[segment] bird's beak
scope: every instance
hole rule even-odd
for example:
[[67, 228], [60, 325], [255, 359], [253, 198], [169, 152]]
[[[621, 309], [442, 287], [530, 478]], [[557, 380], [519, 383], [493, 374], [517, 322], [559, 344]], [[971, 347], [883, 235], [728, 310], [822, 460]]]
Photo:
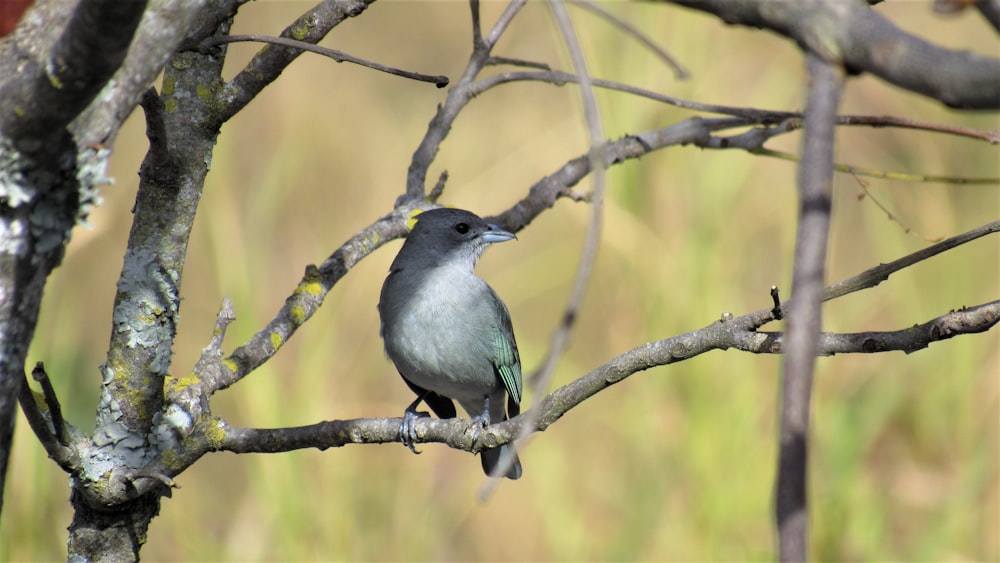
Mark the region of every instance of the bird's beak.
[[494, 224], [488, 224], [488, 230], [482, 234], [482, 239], [488, 243], [496, 243], [511, 240], [517, 238], [515, 234], [504, 229]]

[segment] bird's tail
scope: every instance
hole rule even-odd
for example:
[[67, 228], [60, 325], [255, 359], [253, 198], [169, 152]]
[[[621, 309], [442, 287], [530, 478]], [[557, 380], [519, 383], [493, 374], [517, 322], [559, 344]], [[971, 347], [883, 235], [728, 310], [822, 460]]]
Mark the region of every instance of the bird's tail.
[[[520, 478], [522, 474], [522, 468], [521, 463], [512, 444], [505, 444], [500, 447], [482, 450], [480, 454], [482, 466], [485, 473], [491, 477], [505, 477], [509, 479], [515, 480]], [[509, 461], [505, 458], [510, 455], [513, 456], [513, 463], [505, 475], [500, 475], [499, 472]]]

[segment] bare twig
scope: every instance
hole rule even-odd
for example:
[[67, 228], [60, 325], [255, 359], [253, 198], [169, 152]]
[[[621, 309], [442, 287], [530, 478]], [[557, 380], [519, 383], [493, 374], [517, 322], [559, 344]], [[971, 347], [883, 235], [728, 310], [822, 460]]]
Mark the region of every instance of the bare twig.
[[439, 88], [447, 86], [449, 82], [447, 76], [437, 75], [430, 75], [399, 69], [357, 57], [348, 53], [285, 37], [278, 37], [254, 34], [244, 34], [240, 35], [220, 36], [207, 37], [200, 45], [204, 48], [222, 44], [241, 42], [254, 42], [267, 43], [319, 54], [330, 58], [339, 63], [348, 62], [393, 75], [434, 84]]
[[676, 78], [685, 80], [691, 74], [673, 57], [653, 41], [650, 37], [628, 22], [592, 2], [584, 0], [570, 0], [569, 3], [591, 12], [604, 19], [627, 34], [633, 37], [641, 43], [672, 69]]
[[903, 222], [887, 205], [882, 203], [869, 189], [870, 182], [863, 179], [856, 175], [853, 176], [861, 191], [858, 196], [859, 201], [865, 199], [872, 202], [873, 204], [885, 213], [888, 220], [898, 225], [907, 234], [932, 243], [940, 242], [942, 237], [929, 237], [919, 234], [911, 227]]
[[[79, 469], [81, 464], [78, 452], [71, 444], [71, 438], [63, 420], [57, 427], [54, 417], [54, 410], [44, 396], [38, 399], [47, 403], [44, 413], [27, 383], [27, 378], [22, 375], [22, 381], [18, 396], [18, 401], [31, 429], [49, 456], [65, 471], [71, 474]], [[58, 438], [59, 426], [63, 428], [63, 436]]]
[[[265, 87], [273, 82], [303, 51], [299, 48], [279, 47], [275, 48], [269, 46], [258, 51], [246, 66], [217, 92], [215, 100], [219, 107], [218, 118], [222, 121], [228, 120], [257, 96]], [[280, 37], [291, 38], [310, 44], [318, 43], [335, 27], [350, 18], [356, 17], [364, 13], [371, 1], [364, 0], [323, 0], [305, 12], [281, 32]]]
[[62, 446], [68, 446], [70, 442], [69, 434], [62, 414], [61, 407], [50, 379], [49, 378], [42, 362], [37, 362], [32, 371], [32, 378], [39, 383], [42, 387], [44, 399], [49, 411], [50, 418], [55, 432], [55, 436]]
[[492, 56], [487, 60], [487, 64], [491, 66], [496, 66], [507, 65], [512, 66], [538, 69], [544, 71], [552, 71], [548, 64], [542, 62], [538, 62], [506, 57]]
[[809, 71], [809, 84], [806, 105], [806, 129], [798, 178], [800, 196], [799, 219], [794, 260], [791, 305], [787, 318], [787, 351], [783, 365], [779, 455], [775, 505], [780, 559], [784, 561], [806, 561], [808, 549], [807, 480], [809, 419], [812, 382], [821, 324], [821, 302], [830, 219], [836, 113], [843, 85], [843, 70], [809, 53], [806, 58]]
[[465, 106], [478, 93], [471, 86], [479, 74], [491, 61], [491, 53], [494, 46], [513, 19], [524, 5], [527, 0], [511, 0], [503, 12], [485, 37], [481, 36], [479, 5], [478, 0], [471, 0], [470, 5], [473, 22], [473, 49], [468, 62], [460, 78], [449, 90], [445, 100], [438, 108], [412, 157], [407, 172], [406, 188], [404, 194], [397, 199], [396, 206], [422, 199], [426, 192], [426, 181], [429, 168], [439, 149], [441, 144], [447, 136], [454, 121]]
[[[274, 318], [249, 340], [238, 347], [222, 363], [226, 367], [211, 392], [227, 388], [243, 378], [271, 357], [293, 335], [295, 331], [317, 311], [330, 289], [356, 264], [363, 258], [386, 243], [405, 235], [407, 216], [410, 210], [418, 208], [416, 204], [399, 207], [391, 214], [382, 217], [356, 234], [341, 246], [320, 266], [308, 266], [302, 279]], [[420, 209], [428, 209], [434, 206], [427, 202], [419, 202]]]
[[[605, 169], [608, 165], [604, 154], [603, 129], [590, 74], [575, 31], [562, 0], [550, 0], [549, 5], [568, 51], [575, 70], [580, 79], [580, 89], [585, 117], [590, 139], [587, 160], [593, 175], [593, 189], [591, 195], [591, 217], [573, 286], [560, 323], [553, 331], [549, 349], [538, 370], [526, 379], [536, 396], [545, 393], [549, 387], [552, 375], [567, 346], [587, 288], [599, 245], [601, 232], [605, 183]], [[502, 475], [513, 465], [515, 457], [510, 455], [500, 461], [500, 468], [496, 473]], [[480, 490], [480, 498], [484, 499], [493, 491], [500, 479], [493, 479]], [[533, 414], [529, 414], [527, 422], [520, 438], [525, 440], [531, 432], [528, 428], [534, 425]]]
[[483, 39], [484, 44], [489, 51], [494, 47], [499, 39], [506, 30], [514, 18], [526, 4], [528, 0], [511, 0], [508, 4], [503, 13], [500, 15], [488, 34]]
[[[788, 130], [801, 129], [803, 113], [701, 103], [670, 96], [631, 85], [602, 79], [592, 79], [592, 84], [596, 87], [634, 95], [685, 109], [747, 118], [762, 125], [771, 125], [787, 121]], [[844, 115], [837, 118], [838, 125], [851, 126], [889, 127], [945, 133], [989, 142], [993, 144], [1000, 144], [1000, 134], [996, 131], [983, 131], [946, 124], [939, 124], [892, 116]], [[579, 83], [579, 78], [570, 73], [553, 70], [549, 71], [508, 71], [479, 80], [474, 84], [475, 96], [502, 84], [524, 81], [537, 81], [560, 86], [570, 83]]]
[[773, 307], [771, 311], [773, 316], [775, 320], [782, 320], [784, 317], [783, 311], [781, 305], [779, 290], [778, 286], [772, 286], [770, 290], [770, 294], [773, 303]]
[[584, 112], [590, 138], [590, 148], [587, 158], [590, 170], [594, 176], [593, 190], [591, 194], [592, 211], [590, 224], [585, 239], [578, 270], [560, 324], [553, 333], [550, 348], [540, 368], [528, 379], [536, 392], [544, 392], [556, 365], [566, 347], [588, 284], [600, 238], [604, 184], [604, 171], [607, 165], [604, 153], [602, 126], [588, 69], [574, 30], [564, 6], [560, 0], [551, 0], [549, 4], [568, 50], [580, 81]]
[[829, 286], [824, 291], [822, 301], [826, 302], [851, 293], [877, 286], [892, 274], [919, 262], [966, 243], [990, 234], [1000, 232], [1000, 221], [994, 221], [943, 241], [888, 263], [879, 265], [852, 277]]
[[471, 12], [471, 21], [473, 45], [474, 49], [483, 44], [483, 40], [481, 28], [480, 5], [479, 0], [470, 0], [469, 4]]
[[[995, 185], [1000, 184], [1000, 177], [967, 177], [920, 174], [886, 171], [865, 167], [835, 163], [834, 170], [854, 175], [885, 179], [925, 183], [941, 183], [967, 185]], [[750, 150], [753, 154], [795, 162], [799, 161], [799, 157], [791, 153], [761, 148]]]
[[[886, 331], [838, 334], [834, 333], [820, 333], [817, 345], [817, 355], [827, 356], [848, 353], [863, 353], [868, 354], [892, 351], [901, 351], [907, 354], [926, 348], [932, 343], [948, 339], [963, 334], [979, 333], [991, 329], [1000, 319], [1000, 301], [994, 301], [982, 305], [960, 308], [921, 324], [895, 331]], [[784, 350], [785, 337], [780, 333], [772, 332], [760, 332], [773, 340], [769, 350], [777, 354]]]

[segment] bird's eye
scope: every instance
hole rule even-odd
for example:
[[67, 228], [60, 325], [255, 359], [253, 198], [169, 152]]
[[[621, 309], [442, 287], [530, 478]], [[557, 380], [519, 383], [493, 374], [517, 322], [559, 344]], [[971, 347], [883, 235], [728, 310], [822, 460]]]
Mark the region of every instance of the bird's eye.
[[467, 223], [461, 222], [463, 223], [458, 223], [454, 228], [457, 233], [461, 234], [465, 234], [469, 231], [470, 227]]

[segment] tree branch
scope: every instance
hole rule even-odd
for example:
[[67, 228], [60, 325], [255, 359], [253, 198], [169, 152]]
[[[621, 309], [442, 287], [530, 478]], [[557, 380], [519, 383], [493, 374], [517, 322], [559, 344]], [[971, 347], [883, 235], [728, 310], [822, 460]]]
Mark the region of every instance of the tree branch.
[[201, 43], [202, 49], [217, 45], [239, 42], [255, 42], [272, 44], [318, 54], [332, 59], [336, 62], [348, 62], [389, 74], [419, 81], [434, 83], [438, 88], [446, 87], [449, 82], [447, 76], [437, 75], [428, 75], [395, 68], [361, 58], [342, 51], [323, 47], [302, 41], [283, 37], [277, 37], [255, 34], [245, 34], [217, 37], [208, 37]]
[[39, 142], [62, 130], [83, 111], [122, 63], [146, 5], [145, 0], [126, 2], [107, 2], [100, 0], [80, 0], [70, 7], [58, 1], [37, 2], [24, 19], [35, 24], [20, 26], [0, 49], [0, 97], [4, 102], [0, 107], [0, 128], [6, 136], [24, 142], [30, 139]]
[[472, 53], [461, 77], [448, 91], [445, 101], [439, 106], [413, 156], [407, 170], [405, 193], [396, 202], [397, 208], [406, 200], [419, 200], [425, 198], [427, 176], [430, 166], [459, 113], [476, 94], [472, 86], [476, 77], [491, 61], [491, 54], [493, 47], [512, 20], [524, 5], [527, 0], [511, 0], [501, 15], [485, 37], [481, 36], [478, 0], [470, 2], [474, 27]]
[[[670, 96], [631, 85], [602, 79], [593, 79], [592, 84], [597, 87], [641, 97], [685, 109], [745, 118], [759, 125], [770, 126], [780, 124], [787, 129], [775, 133], [801, 129], [803, 113], [701, 103]], [[838, 125], [851, 126], [890, 127], [937, 132], [986, 141], [992, 144], [1000, 144], [1000, 134], [996, 131], [983, 131], [946, 124], [940, 124], [892, 116], [842, 115], [837, 118]], [[524, 81], [541, 82], [561, 86], [570, 83], [579, 83], [579, 78], [571, 73], [554, 70], [538, 71], [507, 71], [478, 80], [474, 86], [476, 96], [502, 84]], [[760, 137], [752, 144], [740, 145], [747, 149], [760, 147], [769, 137]], [[729, 143], [705, 148], [729, 148]]]
[[935, 46], [914, 35], [902, 31], [860, 0], [819, 0], [811, 2], [767, 2], [719, 0], [666, 0], [680, 5], [714, 14], [727, 23], [769, 29], [796, 41], [802, 49], [828, 62], [842, 66], [854, 72], [869, 72], [901, 88], [933, 98], [950, 107], [965, 109], [1000, 109], [1000, 61], [968, 52], [952, 51]]
[[806, 105], [806, 127], [798, 176], [799, 198], [799, 221], [796, 240], [790, 310], [787, 315], [787, 351], [783, 365], [779, 455], [775, 505], [780, 559], [784, 561], [805, 561], [808, 553], [807, 472], [811, 391], [818, 340], [822, 322], [821, 303], [830, 220], [836, 114], [843, 85], [843, 74], [839, 68], [810, 54], [806, 56], [809, 73], [809, 84]]
[[876, 286], [888, 279], [890, 275], [905, 268], [956, 247], [989, 234], [1000, 232], [1000, 221], [994, 221], [950, 238], [888, 263], [879, 265], [857, 275], [827, 287], [824, 291], [823, 302], [828, 301], [858, 291]]
[[[299, 48], [266, 46], [257, 52], [247, 65], [230, 81], [217, 92], [216, 101], [220, 106], [219, 118], [223, 123], [241, 110], [282, 73], [285, 68], [304, 52]], [[306, 12], [280, 33], [281, 38], [294, 38], [299, 41], [314, 44], [319, 42], [335, 27], [346, 20], [362, 14], [373, 0], [325, 0]]]
[[[193, 26], [203, 22], [207, 0], [151, 0], [144, 14], [123, 62], [118, 70], [89, 105], [71, 125], [79, 146], [111, 146], [121, 126], [136, 107], [143, 93], [149, 89], [186, 35], [190, 33]], [[224, 6], [218, 9], [228, 15], [231, 8]], [[225, 1], [215, 0], [215, 4], [225, 4]]]
[[[458, 420], [420, 419], [417, 423], [418, 442], [440, 442], [469, 452], [511, 441], [525, 431], [543, 431], [571, 409], [602, 390], [640, 371], [682, 361], [710, 351], [734, 349], [757, 354], [781, 354], [786, 346], [783, 332], [759, 332], [760, 328], [779, 317], [780, 309], [768, 307], [737, 317], [727, 313], [706, 327], [670, 338], [643, 344], [617, 357], [543, 398], [535, 408], [508, 422], [489, 426], [475, 442], [467, 432], [467, 422]], [[326, 422], [295, 428], [263, 429], [234, 428], [202, 411], [200, 417], [191, 417], [182, 411], [167, 408], [168, 416], [183, 423], [172, 422], [186, 437], [167, 452], [172, 464], [157, 461], [136, 474], [176, 476], [207, 452], [223, 450], [241, 453], [271, 453], [306, 448], [323, 449], [351, 444], [399, 442], [399, 418], [376, 418]], [[1000, 300], [952, 312], [922, 324], [892, 332], [872, 332], [852, 334], [820, 333], [817, 354], [876, 353], [899, 350], [909, 353], [927, 347], [930, 343], [963, 334], [983, 332], [995, 326], [1000, 318]], [[858, 290], [874, 287], [891, 274], [930, 256], [1000, 231], [1000, 221], [972, 230], [892, 262], [874, 267], [825, 289], [823, 300], [832, 300]], [[214, 385], [210, 384], [212, 370], [200, 367], [215, 364], [226, 327], [233, 318], [229, 304], [223, 305], [210, 343], [192, 377], [170, 380], [167, 395], [186, 405], [207, 401]], [[360, 259], [346, 244], [329, 259], [344, 268]], [[162, 485], [157, 480], [136, 480], [137, 495]], [[268, 337], [265, 329], [253, 339]], [[514, 208], [503, 215], [517, 216]], [[365, 240], [360, 232], [352, 241]], [[664, 137], [680, 138], [676, 133]], [[228, 365], [232, 357], [220, 363]]]
[[[56, 415], [55, 410], [48, 402], [45, 396], [36, 396], [31, 390], [26, 378], [22, 374], [20, 390], [17, 397], [28, 424], [48, 455], [52, 459], [65, 471], [71, 474], [81, 468], [81, 461], [75, 445], [71, 446], [71, 430], [66, 428], [63, 421], [57, 422], [57, 418], [61, 419], [61, 415]], [[58, 438], [60, 422], [63, 422], [63, 439]]]
[[[512, 441], [524, 432], [544, 431], [569, 411], [597, 393], [641, 371], [683, 361], [712, 350], [738, 349], [755, 353], [781, 353], [781, 333], [759, 333], [756, 328], [772, 320], [766, 309], [735, 318], [727, 317], [698, 330], [666, 339], [644, 344], [620, 355], [543, 398], [534, 408], [509, 421], [488, 426], [474, 440], [464, 419], [420, 418], [415, 425], [418, 443], [443, 443], [453, 448], [475, 453], [486, 447], [492, 447]], [[230, 427], [216, 418], [207, 423], [212, 432], [202, 432], [199, 436], [217, 433], [222, 436], [213, 442], [206, 440], [201, 443], [210, 451], [227, 451], [237, 453], [276, 453], [308, 448], [324, 449], [349, 445], [399, 442], [400, 418], [365, 418], [322, 422], [306, 426], [268, 429]], [[849, 334], [822, 334], [820, 346], [835, 353], [878, 353], [893, 350], [914, 351], [930, 343], [959, 335], [983, 332], [1000, 323], [1000, 300], [949, 313], [920, 325], [893, 332]], [[882, 344], [890, 345], [882, 349], [876, 349]]]
[[569, 3], [592, 13], [607, 21], [627, 35], [632, 36], [664, 63], [673, 70], [675, 78], [683, 80], [690, 76], [689, 71], [641, 30], [598, 5], [588, 0], [569, 0]]
[[82, 145], [80, 136], [69, 126], [91, 102], [124, 60], [146, 2], [109, 3], [98, 0], [61, 1], [38, 0], [13, 34], [0, 41], [0, 202], [0, 326], [0, 496], [3, 492], [17, 405], [24, 375], [24, 362], [36, 326], [41, 298], [50, 272], [59, 264], [73, 228], [87, 213], [97, 197], [93, 186], [105, 182], [106, 151]]

